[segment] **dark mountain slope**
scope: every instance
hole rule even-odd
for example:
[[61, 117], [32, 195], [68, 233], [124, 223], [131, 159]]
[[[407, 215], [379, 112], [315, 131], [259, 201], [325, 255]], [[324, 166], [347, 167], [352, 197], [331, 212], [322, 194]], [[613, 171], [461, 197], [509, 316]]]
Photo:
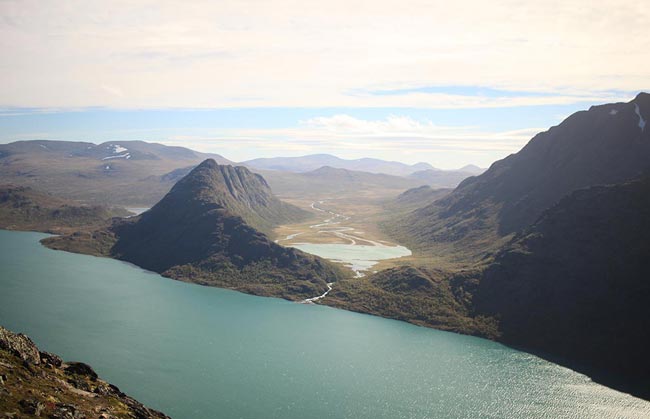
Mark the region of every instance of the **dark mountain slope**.
[[[179, 181], [180, 186], [171, 188], [178, 200], [192, 199], [198, 196], [221, 206], [227, 210], [240, 216], [250, 225], [265, 232], [270, 232], [273, 226], [280, 224], [300, 221], [310, 217], [309, 213], [299, 208], [281, 201], [274, 196], [267, 182], [262, 176], [252, 173], [247, 168], [240, 166], [220, 165], [210, 158], [199, 166], [191, 170], [192, 176], [186, 176]], [[170, 201], [167, 195], [157, 206], [164, 202]]]
[[[499, 318], [503, 340], [569, 359], [590, 368], [645, 385], [650, 374], [650, 360], [647, 355], [650, 339], [650, 258], [650, 177], [617, 186], [594, 187], [574, 192], [544, 213], [540, 219], [497, 255], [494, 261], [483, 274], [473, 300], [476, 312]], [[646, 387], [644, 397], [650, 397], [650, 387]]]
[[275, 296], [291, 299], [303, 299], [321, 294], [327, 290], [327, 283], [338, 280], [341, 272], [330, 263], [291, 248], [286, 248], [276, 244], [246, 222], [246, 218], [255, 220], [269, 214], [279, 216], [279, 201], [271, 195], [263, 178], [241, 167], [221, 166], [211, 159], [203, 162], [177, 183], [161, 201], [148, 211], [137, 217], [116, 223], [105, 232], [96, 232], [91, 235], [71, 236], [49, 239], [43, 242], [52, 248], [82, 252], [99, 249], [109, 255], [176, 279], [208, 285], [231, 288], [254, 294]]
[[593, 185], [618, 183], [633, 179], [650, 168], [650, 128], [643, 123], [650, 118], [650, 95], [642, 92], [632, 102], [601, 105], [572, 115], [559, 125], [537, 135], [519, 152], [495, 163], [482, 175], [466, 179], [449, 196], [415, 212], [400, 224], [389, 229], [397, 236], [412, 237], [410, 243], [422, 248], [435, 243], [461, 243], [464, 247], [484, 241], [489, 244], [499, 243], [498, 239], [520, 230], [534, 222], [541, 213], [571, 191]]
[[446, 270], [407, 266], [385, 270], [370, 276], [364, 281], [345, 280], [336, 284], [322, 303], [342, 308], [399, 319], [422, 325], [500, 340], [585, 373], [605, 384], [650, 399], [647, 377], [650, 373], [650, 358], [646, 355], [650, 341], [650, 205], [650, 176], [624, 184], [592, 187], [575, 191], [546, 211], [533, 225], [517, 235], [480, 269]]

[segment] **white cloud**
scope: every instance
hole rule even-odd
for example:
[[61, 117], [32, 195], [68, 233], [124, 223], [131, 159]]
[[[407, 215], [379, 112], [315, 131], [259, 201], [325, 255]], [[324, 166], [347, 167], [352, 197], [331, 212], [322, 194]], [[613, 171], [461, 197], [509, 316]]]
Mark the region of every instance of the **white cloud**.
[[[650, 69], [650, 39], [647, 35], [650, 8], [638, 0], [510, 1], [471, 0], [466, 2], [395, 0], [377, 0], [372, 2], [281, 0], [161, 1], [37, 0], [3, 0], [0, 6], [0, 106], [13, 107], [252, 107], [280, 106], [299, 107], [484, 107], [574, 103], [579, 99], [600, 103], [623, 98], [601, 92], [616, 89], [631, 91], [649, 87]], [[490, 97], [417, 93], [382, 96], [357, 93], [379, 89], [409, 88], [435, 85], [477, 85], [554, 93], [550, 96]]]
[[471, 163], [487, 166], [494, 161], [517, 151], [542, 129], [534, 128], [495, 133], [482, 131], [475, 127], [454, 127], [438, 126], [429, 121], [418, 121], [409, 117], [396, 115], [380, 120], [365, 120], [342, 114], [332, 116], [314, 118], [304, 121], [296, 128], [222, 130], [211, 136], [180, 136], [161, 141], [166, 144], [183, 146], [206, 152], [215, 152], [237, 161], [258, 157], [292, 156], [317, 153], [330, 153], [346, 158], [374, 157], [409, 162], [427, 161], [441, 168], [455, 168]]

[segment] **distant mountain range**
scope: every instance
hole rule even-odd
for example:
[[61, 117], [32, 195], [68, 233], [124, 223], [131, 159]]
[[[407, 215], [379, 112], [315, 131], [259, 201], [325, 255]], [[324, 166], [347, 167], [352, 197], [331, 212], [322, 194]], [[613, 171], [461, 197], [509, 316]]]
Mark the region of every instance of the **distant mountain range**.
[[[137, 207], [147, 207], [156, 203], [170, 190], [173, 185], [206, 158], [211, 158], [221, 164], [236, 165], [220, 155], [200, 153], [189, 149], [139, 141], [107, 142], [99, 145], [84, 142], [51, 141], [33, 140], [0, 145], [0, 178], [2, 182], [43, 190], [58, 196], [90, 204], [117, 205]], [[474, 174], [475, 168], [468, 168], [462, 171], [445, 171], [437, 170], [426, 164], [408, 165], [374, 159], [344, 160], [327, 154], [288, 159], [292, 162], [287, 170], [279, 170], [280, 166], [273, 166], [274, 170], [269, 170], [268, 165], [248, 162], [248, 167], [264, 176], [275, 191], [281, 194], [307, 190], [315, 194], [333, 191], [341, 192], [343, 184], [347, 193], [369, 188], [388, 190], [395, 195], [409, 188], [427, 184], [437, 187], [454, 187], [465, 178]], [[342, 162], [351, 167], [342, 168], [357, 174], [347, 177], [344, 183], [338, 183], [341, 179], [340, 173], [329, 179], [326, 167], [340, 168]], [[305, 187], [305, 181], [316, 181], [311, 187]], [[405, 176], [418, 171], [422, 173], [409, 178]], [[388, 187], [384, 188], [383, 181]]]
[[327, 283], [339, 279], [342, 275], [338, 268], [331, 263], [293, 248], [285, 248], [275, 243], [253, 226], [270, 226], [289, 221], [293, 217], [303, 217], [303, 211], [280, 201], [272, 195], [264, 179], [245, 168], [219, 165], [212, 158], [203, 162], [175, 184], [169, 193], [151, 209], [136, 217], [117, 221], [105, 230], [48, 239], [43, 242], [52, 248], [83, 253], [98, 253], [126, 261], [175, 279], [207, 285], [230, 288], [253, 294], [273, 296], [297, 300], [319, 295], [327, 290]]
[[[295, 172], [299, 173], [312, 171], [325, 166], [335, 168], [379, 174], [384, 174], [396, 176], [408, 176], [418, 171], [435, 170], [441, 171], [440, 169], [436, 169], [428, 163], [419, 163], [412, 165], [405, 164], [400, 162], [368, 158], [356, 159], [352, 160], [344, 159], [328, 154], [315, 154], [297, 157], [286, 157], [264, 158], [254, 159], [243, 162], [241, 163], [255, 169]], [[472, 175], [481, 172], [482, 169], [472, 165], [468, 165], [457, 172], [465, 172]]]

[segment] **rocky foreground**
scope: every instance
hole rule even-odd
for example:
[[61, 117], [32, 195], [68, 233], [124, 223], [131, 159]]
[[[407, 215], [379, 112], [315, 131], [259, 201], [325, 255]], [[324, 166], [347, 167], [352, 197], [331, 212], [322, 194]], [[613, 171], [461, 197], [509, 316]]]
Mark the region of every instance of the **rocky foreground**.
[[78, 362], [64, 362], [56, 355], [40, 351], [30, 338], [22, 334], [16, 334], [0, 326], [0, 418], [16, 418], [39, 417], [56, 419], [111, 418], [131, 418], [144, 419], [169, 417], [162, 413], [148, 408], [139, 402], [123, 393], [115, 386], [100, 379], [89, 365]]

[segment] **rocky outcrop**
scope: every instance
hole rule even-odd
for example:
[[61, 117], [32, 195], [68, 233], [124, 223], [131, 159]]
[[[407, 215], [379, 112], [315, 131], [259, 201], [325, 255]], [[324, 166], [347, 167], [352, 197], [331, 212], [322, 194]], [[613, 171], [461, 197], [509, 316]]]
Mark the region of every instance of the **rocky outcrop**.
[[0, 410], [6, 418], [43, 417], [55, 419], [125, 418], [140, 419], [169, 418], [162, 413], [147, 407], [123, 393], [115, 386], [100, 379], [91, 367], [82, 363], [64, 363], [58, 356], [42, 351], [24, 334], [16, 334], [0, 326]]

